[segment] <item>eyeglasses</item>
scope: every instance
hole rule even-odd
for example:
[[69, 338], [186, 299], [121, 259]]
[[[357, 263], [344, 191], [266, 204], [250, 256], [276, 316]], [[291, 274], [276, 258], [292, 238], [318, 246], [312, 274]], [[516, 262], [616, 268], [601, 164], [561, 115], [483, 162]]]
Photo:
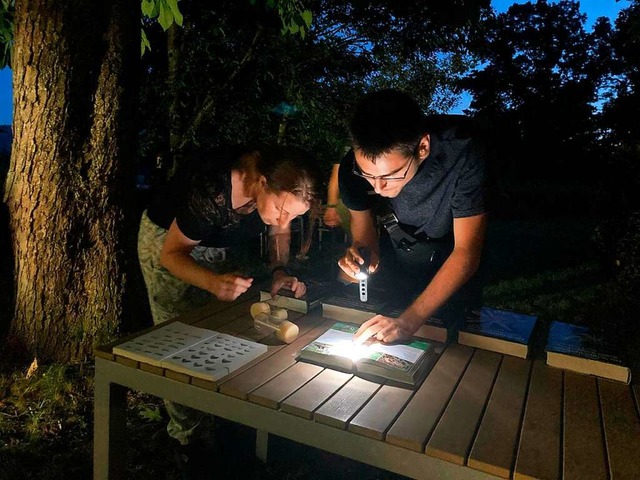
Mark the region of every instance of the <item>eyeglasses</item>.
[[353, 161], [352, 172], [355, 175], [373, 182], [377, 179], [385, 181], [395, 181], [404, 180], [408, 173], [410, 167], [414, 159], [413, 155], [408, 161], [404, 174], [398, 176], [397, 172], [392, 174], [376, 176], [365, 173], [361, 171], [356, 162], [354, 157]]

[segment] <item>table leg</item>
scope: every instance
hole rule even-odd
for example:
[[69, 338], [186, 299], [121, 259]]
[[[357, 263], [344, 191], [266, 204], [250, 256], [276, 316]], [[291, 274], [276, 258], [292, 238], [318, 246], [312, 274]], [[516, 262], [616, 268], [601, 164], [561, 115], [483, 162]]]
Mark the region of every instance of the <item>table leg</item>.
[[106, 366], [100, 367], [97, 360], [94, 383], [94, 456], [93, 460], [94, 470], [94, 480], [111, 480], [124, 478], [124, 451], [126, 420], [126, 398], [127, 388], [110, 382], [103, 370]]
[[268, 446], [268, 432], [263, 430], [258, 429], [256, 432], [256, 457], [265, 464], [267, 462]]

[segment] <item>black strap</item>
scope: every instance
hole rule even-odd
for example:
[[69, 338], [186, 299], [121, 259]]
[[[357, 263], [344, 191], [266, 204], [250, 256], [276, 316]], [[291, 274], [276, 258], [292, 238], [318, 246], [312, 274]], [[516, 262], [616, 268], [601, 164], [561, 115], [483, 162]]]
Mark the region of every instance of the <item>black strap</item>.
[[388, 211], [390, 212], [379, 215], [378, 218], [380, 223], [388, 233], [395, 247], [404, 251], [409, 252], [413, 251], [412, 247], [418, 242], [418, 240], [404, 231], [399, 225], [398, 219], [393, 211]]

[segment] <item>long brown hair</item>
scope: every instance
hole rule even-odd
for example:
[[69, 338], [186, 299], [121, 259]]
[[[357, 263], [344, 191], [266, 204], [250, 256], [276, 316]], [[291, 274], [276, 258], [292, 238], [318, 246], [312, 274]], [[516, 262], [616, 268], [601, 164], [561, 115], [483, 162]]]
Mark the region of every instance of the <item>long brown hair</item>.
[[300, 248], [300, 255], [305, 256], [311, 245], [314, 225], [321, 212], [321, 204], [322, 200], [320, 191], [322, 183], [320, 171], [317, 166], [317, 162], [310, 153], [300, 147], [286, 146], [269, 146], [255, 150], [247, 155], [240, 159], [241, 168], [245, 169], [250, 175], [265, 176], [268, 190], [278, 194], [284, 191], [291, 194], [309, 205], [309, 221], [307, 227], [306, 238]]

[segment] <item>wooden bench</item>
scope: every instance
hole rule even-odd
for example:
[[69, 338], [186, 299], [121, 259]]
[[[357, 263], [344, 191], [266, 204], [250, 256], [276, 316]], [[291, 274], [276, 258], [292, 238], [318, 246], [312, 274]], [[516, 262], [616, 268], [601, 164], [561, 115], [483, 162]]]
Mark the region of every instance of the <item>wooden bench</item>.
[[495, 478], [536, 479], [640, 479], [640, 424], [638, 387], [565, 372], [545, 366], [542, 360], [526, 360], [453, 344], [446, 348], [421, 386], [416, 391], [369, 381], [352, 375], [296, 361], [297, 352], [333, 324], [318, 313], [290, 315], [300, 328], [299, 338], [288, 346], [255, 330], [248, 309], [258, 297], [246, 294], [242, 300], [229, 304], [216, 302], [177, 320], [268, 344], [268, 352], [253, 362], [215, 383], [112, 355], [113, 344], [96, 349], [94, 459], [94, 479], [123, 478], [121, 459], [126, 437], [125, 427], [126, 389], [133, 389], [168, 399], [256, 428], [257, 436], [256, 455], [265, 460], [270, 433], [413, 478], [482, 479]]

